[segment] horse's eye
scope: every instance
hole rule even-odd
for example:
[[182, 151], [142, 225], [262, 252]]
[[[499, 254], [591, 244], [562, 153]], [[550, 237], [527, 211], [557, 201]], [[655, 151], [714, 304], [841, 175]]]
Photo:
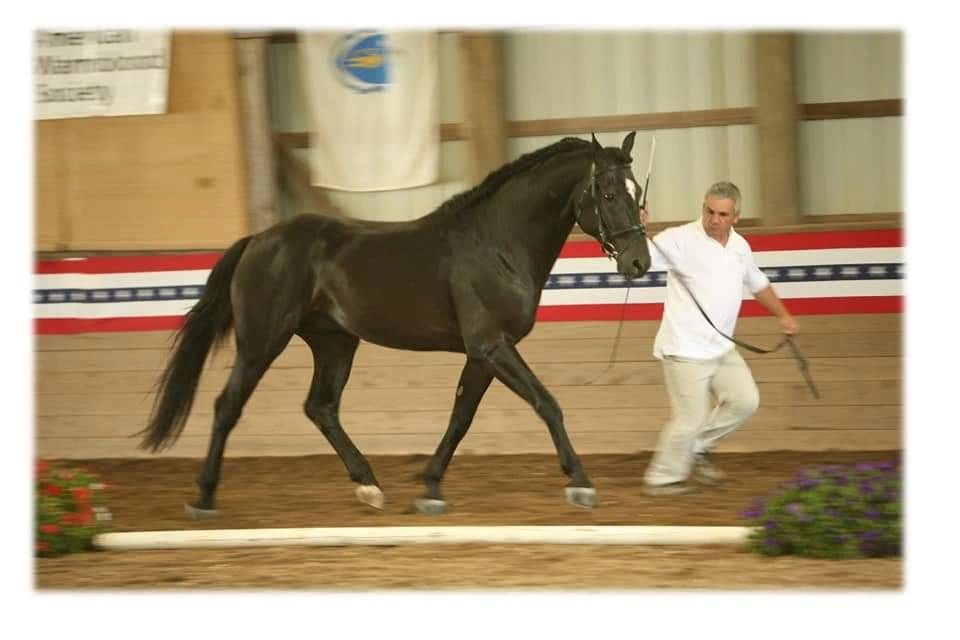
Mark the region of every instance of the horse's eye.
[[614, 194], [610, 193], [603, 193], [603, 198], [608, 201], [612, 201], [615, 197]]

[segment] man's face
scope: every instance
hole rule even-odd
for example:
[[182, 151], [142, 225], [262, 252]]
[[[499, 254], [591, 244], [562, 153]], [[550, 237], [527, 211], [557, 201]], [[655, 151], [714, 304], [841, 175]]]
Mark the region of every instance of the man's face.
[[728, 238], [731, 227], [739, 221], [739, 213], [734, 213], [734, 201], [729, 198], [724, 198], [717, 196], [710, 196], [703, 202], [702, 223], [705, 231], [711, 238], [723, 242]]

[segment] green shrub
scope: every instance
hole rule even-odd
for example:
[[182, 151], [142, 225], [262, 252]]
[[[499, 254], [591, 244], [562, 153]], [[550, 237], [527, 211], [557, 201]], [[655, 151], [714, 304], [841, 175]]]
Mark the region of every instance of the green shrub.
[[864, 463], [855, 466], [831, 465], [801, 469], [792, 481], [781, 486], [779, 491], [767, 500], [759, 499], [742, 514], [754, 528], [749, 537], [750, 550], [769, 555], [791, 554], [822, 558], [852, 558], [900, 555], [902, 540], [902, 490], [900, 463], [883, 462], [874, 464]]
[[104, 501], [103, 494], [107, 487], [94, 474], [59, 463], [40, 459], [36, 464], [35, 499], [35, 553], [39, 556], [52, 556], [91, 549], [94, 535], [107, 530], [111, 519], [111, 514]]

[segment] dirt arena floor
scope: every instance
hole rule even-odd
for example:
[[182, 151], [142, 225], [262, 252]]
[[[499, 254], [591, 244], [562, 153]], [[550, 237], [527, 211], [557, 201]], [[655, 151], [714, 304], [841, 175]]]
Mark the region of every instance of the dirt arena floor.
[[[456, 456], [443, 482], [449, 512], [434, 517], [418, 514], [411, 505], [422, 489], [416, 477], [425, 466], [427, 456], [369, 457], [388, 500], [384, 511], [374, 510], [354, 500], [352, 486], [338, 458], [329, 455], [288, 458], [228, 458], [224, 461], [217, 520], [193, 522], [183, 516], [183, 503], [192, 500], [201, 461], [177, 458], [76, 461], [109, 483], [108, 503], [113, 514], [113, 531], [341, 526], [572, 525], [746, 525], [740, 514], [756, 497], [768, 495], [803, 466], [899, 460], [901, 452], [778, 452], [716, 455], [719, 463], [730, 475], [729, 482], [688, 496], [651, 498], [642, 494], [642, 474], [651, 454], [585, 455], [582, 460], [598, 491], [600, 506], [591, 512], [567, 505], [562, 494], [565, 480], [554, 455]], [[732, 546], [470, 545], [375, 547], [301, 547], [95, 552], [35, 560], [35, 586], [40, 589], [304, 589], [334, 591], [483, 589], [582, 590], [698, 589], [705, 590], [893, 590], [902, 588], [903, 559], [817, 560], [790, 557], [766, 558]]]

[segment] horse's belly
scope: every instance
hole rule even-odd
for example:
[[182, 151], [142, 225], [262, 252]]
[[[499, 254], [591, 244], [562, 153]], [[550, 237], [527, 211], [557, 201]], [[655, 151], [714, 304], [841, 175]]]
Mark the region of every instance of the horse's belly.
[[331, 300], [325, 310], [334, 321], [348, 331], [368, 342], [397, 349], [418, 350], [441, 350], [463, 352], [463, 341], [456, 318], [451, 309], [413, 296], [406, 300], [390, 301], [389, 296], [350, 296], [347, 300], [337, 301]]

